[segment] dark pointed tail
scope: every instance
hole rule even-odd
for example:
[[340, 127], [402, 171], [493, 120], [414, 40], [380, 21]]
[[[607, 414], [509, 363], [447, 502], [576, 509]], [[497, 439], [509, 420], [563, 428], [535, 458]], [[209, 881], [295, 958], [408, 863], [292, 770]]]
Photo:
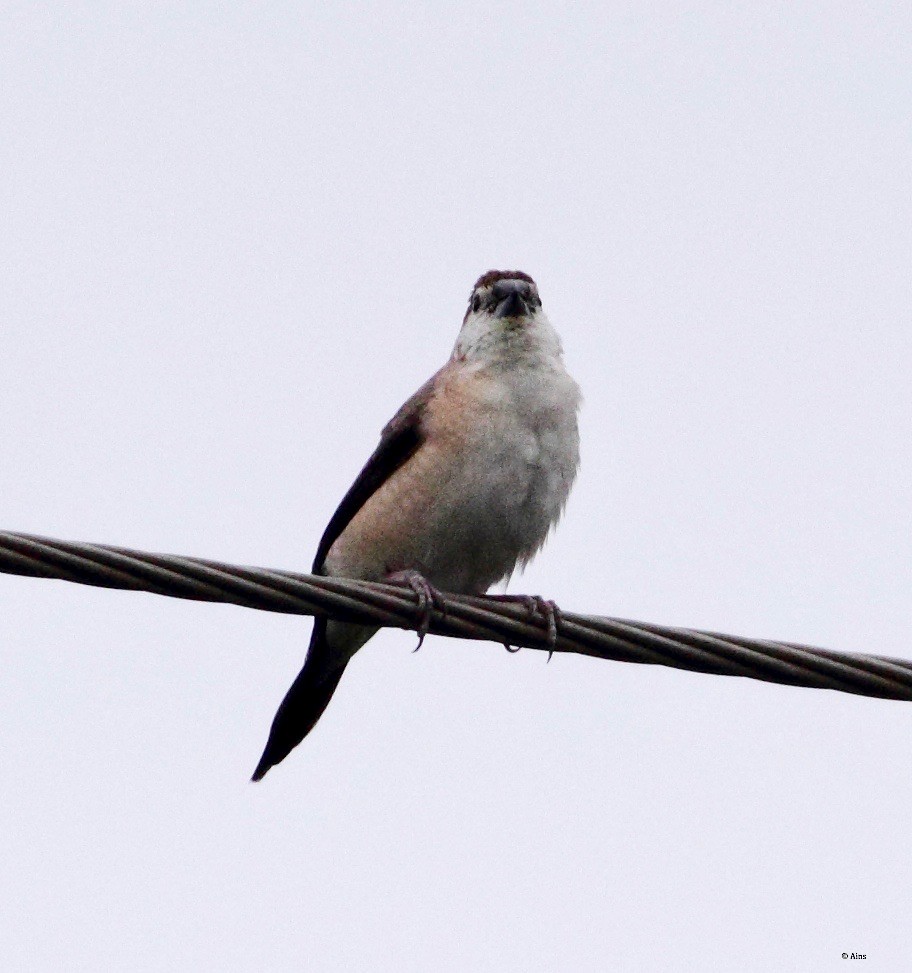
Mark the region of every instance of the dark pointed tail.
[[283, 700], [273, 721], [265, 749], [252, 777], [253, 782], [261, 780], [271, 767], [281, 762], [304, 738], [313, 728], [326, 708], [340, 680], [348, 661], [346, 656], [334, 656], [326, 642], [326, 619], [317, 618], [304, 665]]

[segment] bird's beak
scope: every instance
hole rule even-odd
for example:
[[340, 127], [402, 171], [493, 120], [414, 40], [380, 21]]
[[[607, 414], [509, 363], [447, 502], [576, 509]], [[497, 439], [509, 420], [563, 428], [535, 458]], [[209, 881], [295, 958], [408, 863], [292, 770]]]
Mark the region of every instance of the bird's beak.
[[514, 289], [497, 304], [494, 314], [494, 317], [499, 319], [506, 318], [527, 316], [528, 308], [522, 296], [518, 290]]

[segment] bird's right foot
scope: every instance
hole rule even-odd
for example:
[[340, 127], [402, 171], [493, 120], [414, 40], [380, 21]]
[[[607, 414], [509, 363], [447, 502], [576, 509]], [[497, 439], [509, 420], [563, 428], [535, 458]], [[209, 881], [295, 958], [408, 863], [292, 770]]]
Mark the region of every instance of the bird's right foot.
[[419, 638], [418, 644], [413, 651], [420, 649], [429, 630], [435, 607], [444, 617], [446, 613], [446, 605], [440, 592], [430, 584], [424, 576], [419, 571], [412, 569], [407, 569], [394, 572], [388, 575], [385, 580], [389, 583], [407, 586], [418, 596], [418, 608], [421, 615], [421, 620], [417, 630]]

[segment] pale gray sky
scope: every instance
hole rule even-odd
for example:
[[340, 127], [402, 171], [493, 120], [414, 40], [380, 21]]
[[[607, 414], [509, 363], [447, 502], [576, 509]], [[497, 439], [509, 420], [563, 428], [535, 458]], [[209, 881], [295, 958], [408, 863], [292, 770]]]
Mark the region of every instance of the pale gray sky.
[[[582, 473], [559, 531], [513, 590], [542, 593], [566, 608], [908, 657], [912, 580], [912, 331], [912, 14], [900, 4], [448, 4], [111, 4], [6, 5], [0, 32], [0, 324], [2, 328], [0, 527], [290, 569], [307, 569], [322, 528], [394, 410], [449, 354], [474, 277], [493, 266], [532, 273], [584, 392]], [[898, 970], [912, 965], [912, 709], [910, 705], [564, 656], [545, 666], [542, 654], [433, 638], [414, 656], [412, 635], [384, 632], [355, 659], [318, 730], [259, 786], [247, 783], [277, 705], [304, 656], [308, 620], [39, 580], [0, 577], [0, 902], [0, 967], [19, 970], [618, 971], [844, 970], [843, 951], [867, 953], [865, 969]]]

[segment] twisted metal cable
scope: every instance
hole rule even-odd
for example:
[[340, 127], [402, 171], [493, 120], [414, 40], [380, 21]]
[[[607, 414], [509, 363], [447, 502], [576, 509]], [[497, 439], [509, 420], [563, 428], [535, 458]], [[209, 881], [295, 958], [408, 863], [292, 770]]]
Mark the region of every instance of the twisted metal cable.
[[[556, 643], [549, 642], [546, 619], [519, 603], [504, 602], [489, 597], [442, 594], [443, 610], [433, 609], [429, 632], [454, 637], [500, 642], [511, 646], [576, 653], [610, 660], [659, 665], [712, 674], [741, 676], [769, 682], [828, 689], [881, 698], [912, 700], [912, 661], [869, 655], [841, 653], [797, 644], [747, 638], [560, 611]], [[232, 565], [195, 558], [147, 553], [103, 545], [67, 542], [19, 533], [0, 532], [0, 572], [36, 577], [48, 577], [97, 586], [144, 591], [186, 599], [229, 603], [261, 610], [308, 615], [322, 614], [339, 620], [418, 630], [425, 618], [416, 594], [407, 587]]]

